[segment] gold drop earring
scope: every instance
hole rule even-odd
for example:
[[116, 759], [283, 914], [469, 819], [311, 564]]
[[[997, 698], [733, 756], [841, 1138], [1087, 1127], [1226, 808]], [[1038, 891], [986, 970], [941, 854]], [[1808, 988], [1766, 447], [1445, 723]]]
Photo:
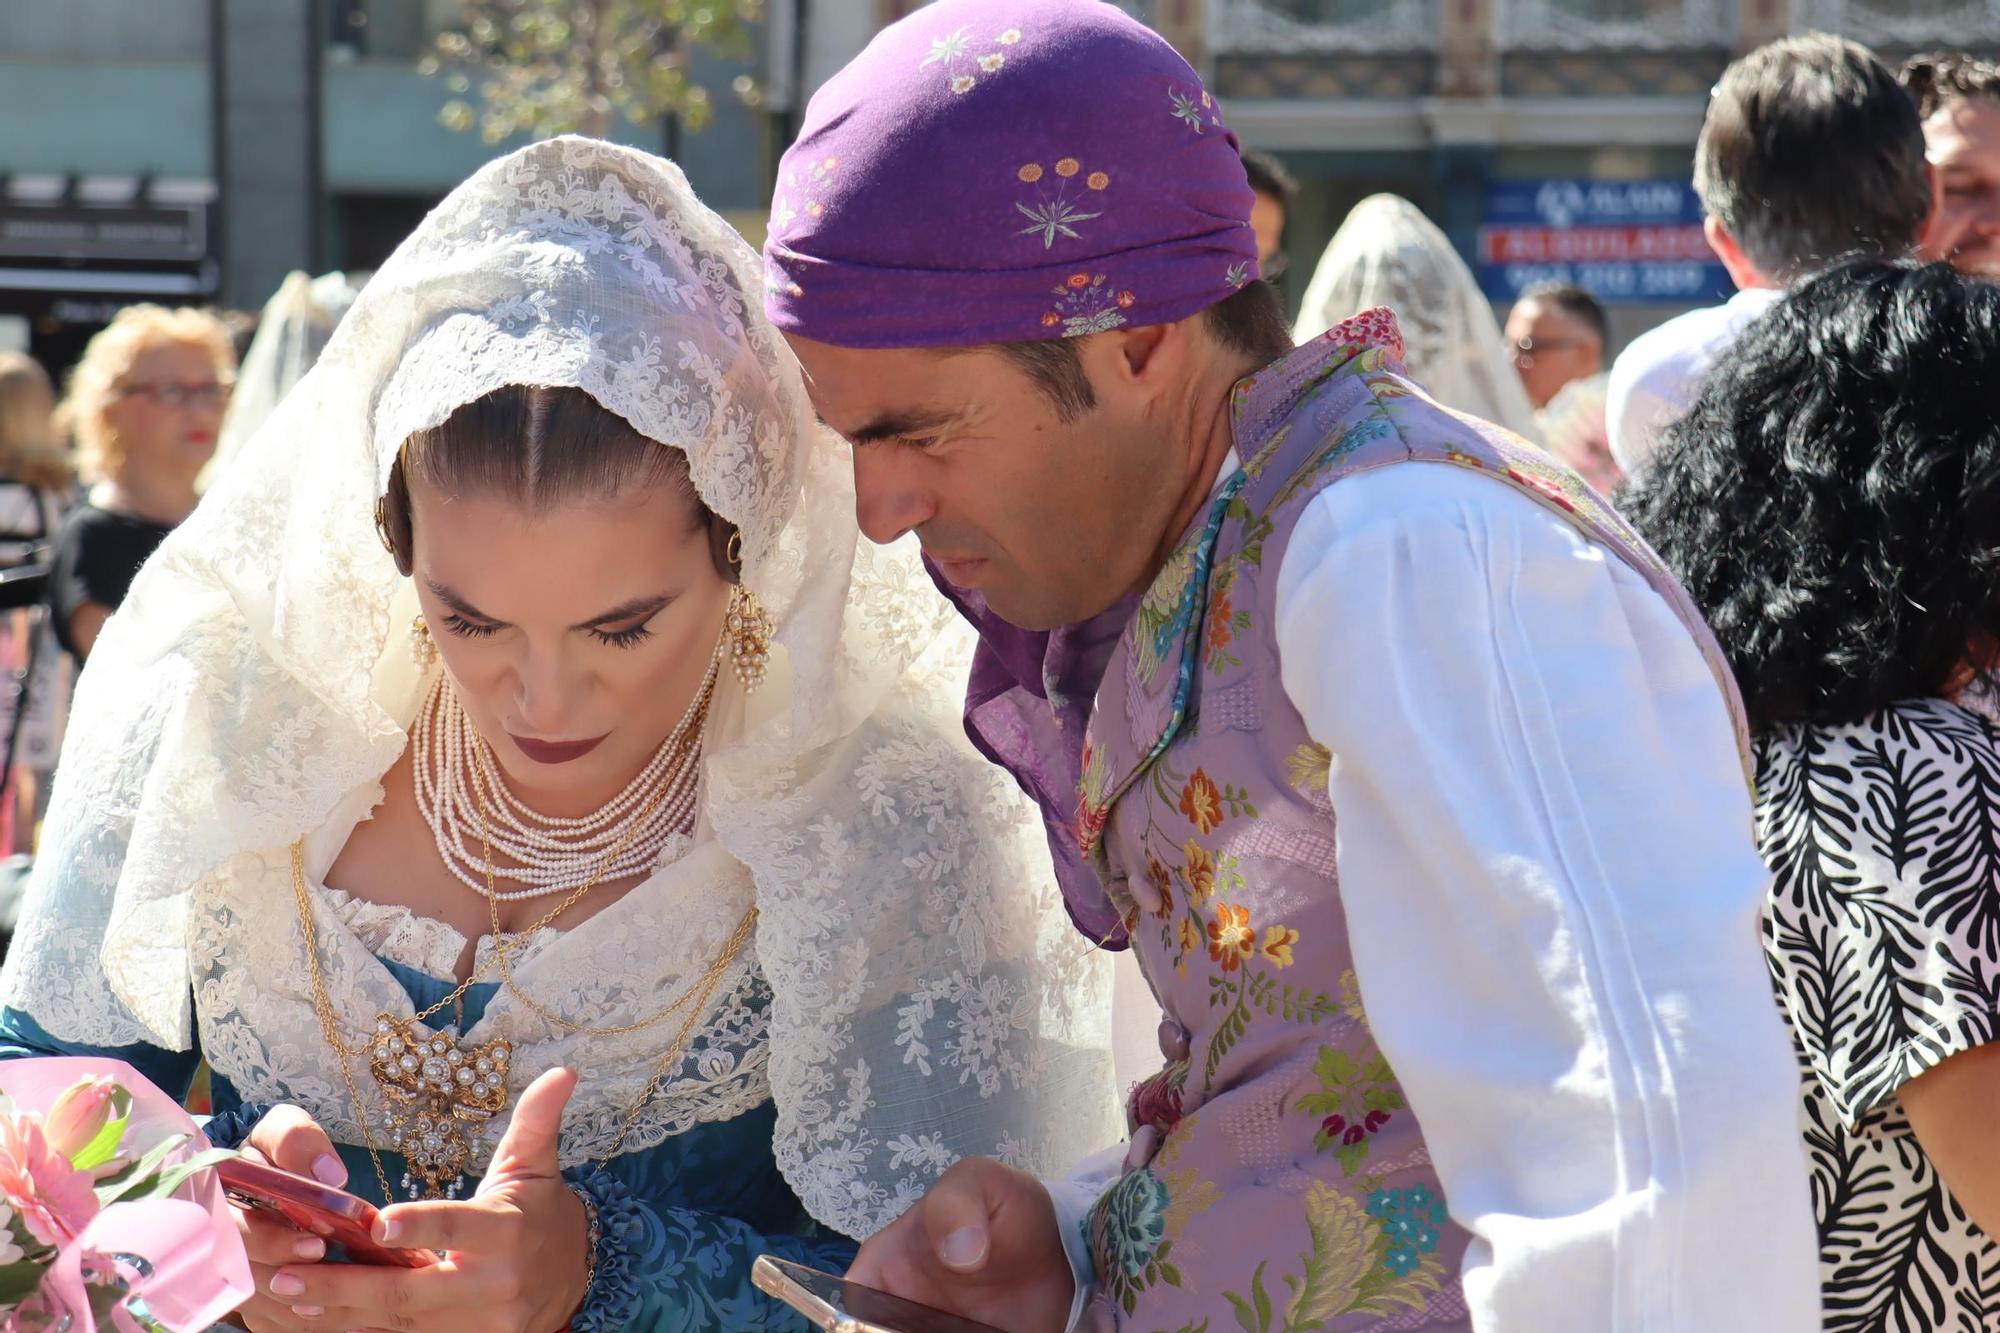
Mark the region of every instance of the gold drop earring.
[[725, 631], [734, 672], [747, 692], [754, 692], [766, 677], [772, 627], [769, 617], [753, 594], [739, 586], [732, 589], [725, 621]]
[[413, 618], [410, 628], [410, 643], [412, 659], [419, 673], [427, 673], [436, 659], [437, 649], [425, 618], [420, 614]]
[[[725, 639], [735, 674], [747, 693], [755, 691], [765, 679], [773, 627], [769, 617], [753, 593], [739, 584], [732, 587], [725, 618]], [[725, 555], [730, 564], [740, 570], [741, 560], [741, 533], [731, 533]]]

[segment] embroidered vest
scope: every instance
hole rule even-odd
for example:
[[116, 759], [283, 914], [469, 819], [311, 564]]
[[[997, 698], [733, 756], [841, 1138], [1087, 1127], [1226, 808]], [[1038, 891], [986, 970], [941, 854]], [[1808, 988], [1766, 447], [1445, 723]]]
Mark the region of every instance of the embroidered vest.
[[1401, 338], [1386, 310], [1360, 315], [1238, 387], [1232, 411], [1242, 463], [1147, 592], [1103, 676], [1086, 739], [1077, 837], [1098, 866], [1167, 1021], [1161, 1042], [1171, 1064], [1132, 1092], [1133, 1151], [1126, 1176], [1092, 1215], [1091, 1238], [1103, 1292], [1148, 1329], [1154, 1301], [1259, 1309], [1248, 1265], [1190, 1283], [1191, 1257], [1173, 1252], [1175, 1210], [1232, 1188], [1221, 1176], [1275, 1186], [1269, 1226], [1254, 1217], [1230, 1231], [1280, 1306], [1296, 1278], [1326, 1329], [1465, 1327], [1458, 1271], [1469, 1236], [1449, 1220], [1421, 1130], [1368, 1028], [1339, 897], [1328, 752], [1313, 741], [1283, 688], [1272, 626], [1277, 575], [1298, 516], [1325, 487], [1373, 468], [1421, 461], [1472, 469], [1541, 503], [1639, 573], [1665, 598], [1704, 651], [1746, 745], [1740, 701], [1720, 651], [1692, 605], [1641, 539], [1575, 476], [1521, 439], [1438, 407], [1401, 374]]

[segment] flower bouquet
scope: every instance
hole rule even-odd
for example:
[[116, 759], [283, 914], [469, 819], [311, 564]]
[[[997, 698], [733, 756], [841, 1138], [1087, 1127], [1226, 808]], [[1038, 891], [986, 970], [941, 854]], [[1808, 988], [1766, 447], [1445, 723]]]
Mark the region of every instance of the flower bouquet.
[[234, 1153], [213, 1149], [181, 1107], [128, 1065], [109, 1059], [53, 1058], [0, 1062], [0, 1333], [92, 1333], [101, 1328], [124, 1333], [189, 1333], [206, 1328], [248, 1298], [253, 1289], [243, 1244], [210, 1168]]

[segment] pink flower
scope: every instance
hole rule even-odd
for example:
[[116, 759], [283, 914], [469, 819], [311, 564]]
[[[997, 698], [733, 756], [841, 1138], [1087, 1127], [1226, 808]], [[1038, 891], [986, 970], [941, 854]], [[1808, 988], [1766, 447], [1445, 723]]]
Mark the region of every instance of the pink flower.
[[51, 1150], [65, 1160], [72, 1160], [96, 1138], [115, 1117], [118, 1087], [111, 1078], [100, 1076], [85, 1079], [63, 1093], [46, 1114], [43, 1124], [43, 1132]]
[[0, 1194], [39, 1242], [59, 1246], [73, 1240], [96, 1215], [99, 1206], [90, 1175], [73, 1167], [52, 1150], [40, 1126], [28, 1115], [0, 1115]]

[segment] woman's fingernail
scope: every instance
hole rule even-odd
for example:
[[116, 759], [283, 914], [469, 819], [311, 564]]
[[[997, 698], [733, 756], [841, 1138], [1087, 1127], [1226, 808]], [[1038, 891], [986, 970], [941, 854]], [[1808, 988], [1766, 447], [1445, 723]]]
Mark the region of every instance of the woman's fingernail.
[[944, 1264], [951, 1268], [962, 1270], [973, 1268], [984, 1259], [987, 1249], [987, 1239], [983, 1228], [968, 1225], [947, 1235], [939, 1245], [939, 1255]]
[[301, 1279], [288, 1273], [280, 1272], [273, 1277], [270, 1283], [270, 1289], [273, 1295], [284, 1297], [302, 1295], [306, 1286]]
[[323, 1307], [304, 1305], [292, 1307], [292, 1312], [301, 1318], [312, 1319], [323, 1315], [325, 1311]]
[[317, 1237], [305, 1237], [298, 1240], [294, 1245], [295, 1254], [299, 1259], [311, 1262], [316, 1262], [324, 1258], [326, 1251], [326, 1243]]
[[400, 1224], [395, 1220], [384, 1217], [378, 1219], [376, 1229], [379, 1244], [390, 1245], [394, 1244], [401, 1231]]
[[343, 1187], [348, 1179], [348, 1173], [344, 1165], [336, 1155], [326, 1154], [316, 1159], [312, 1165], [312, 1173], [321, 1183], [336, 1187]]

